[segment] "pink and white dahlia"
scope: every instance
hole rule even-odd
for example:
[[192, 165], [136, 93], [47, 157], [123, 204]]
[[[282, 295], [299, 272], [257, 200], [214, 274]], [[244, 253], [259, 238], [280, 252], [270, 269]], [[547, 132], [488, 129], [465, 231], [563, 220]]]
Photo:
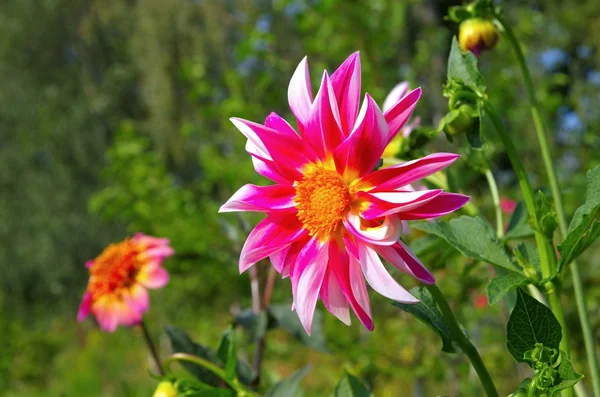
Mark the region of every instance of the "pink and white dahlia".
[[425, 283], [435, 283], [434, 277], [400, 239], [403, 220], [431, 219], [454, 211], [469, 201], [467, 196], [435, 190], [414, 191], [406, 186], [449, 165], [457, 159], [457, 154], [440, 153], [375, 171], [383, 150], [409, 118], [421, 94], [421, 89], [412, 90], [383, 113], [367, 93], [359, 112], [361, 84], [360, 57], [355, 52], [330, 76], [324, 72], [318, 92], [313, 99], [306, 57], [302, 60], [291, 79], [288, 91], [289, 105], [297, 120], [298, 132], [278, 114], [270, 113], [264, 125], [233, 117], [232, 122], [248, 139], [246, 148], [252, 157], [255, 171], [276, 183], [269, 186], [245, 185], [221, 207], [220, 212], [243, 211], [265, 212], [266, 216], [249, 235], [240, 255], [239, 270], [243, 272], [261, 259], [269, 257], [276, 270], [284, 277], [291, 277], [294, 307], [306, 331], [310, 333], [316, 302], [320, 298], [329, 312], [345, 323], [350, 324], [349, 306], [368, 330], [374, 329], [370, 305], [364, 278], [376, 292], [396, 301], [414, 304], [417, 300], [394, 280], [383, 265], [381, 256], [403, 272], [413, 276]]
[[162, 265], [165, 258], [174, 254], [167, 239], [148, 236], [138, 232], [134, 237], [115, 244], [110, 245], [96, 258], [85, 263], [90, 275], [88, 285], [83, 297], [77, 317], [78, 321], [82, 321], [91, 314], [96, 318], [101, 329], [110, 332], [115, 331], [118, 325], [129, 326], [137, 325], [141, 322], [143, 314], [149, 309], [149, 295], [147, 289], [154, 289], [163, 287], [169, 281], [169, 275]]

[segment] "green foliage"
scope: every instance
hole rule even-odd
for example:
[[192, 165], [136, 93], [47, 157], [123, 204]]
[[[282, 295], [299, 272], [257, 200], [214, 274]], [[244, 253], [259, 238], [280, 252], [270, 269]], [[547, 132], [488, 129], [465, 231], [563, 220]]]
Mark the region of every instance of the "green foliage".
[[269, 306], [268, 313], [275, 322], [274, 326], [281, 327], [294, 336], [304, 344], [318, 351], [327, 352], [327, 344], [324, 333], [323, 324], [323, 313], [319, 310], [315, 310], [311, 334], [310, 337], [305, 331], [296, 313], [291, 310], [291, 304], [277, 304]]
[[[463, 216], [447, 222], [439, 221], [435, 222], [421, 223], [413, 226], [428, 233], [434, 234], [444, 239], [452, 246], [465, 255], [477, 260], [487, 262], [512, 272], [519, 272], [519, 270], [513, 265], [501, 244], [496, 237], [495, 233], [491, 226], [479, 217]], [[471, 236], [478, 236], [476, 239]]]
[[406, 304], [398, 302], [392, 302], [393, 305], [411, 314], [424, 323], [438, 334], [442, 341], [442, 351], [448, 353], [457, 353], [458, 348], [454, 343], [447, 325], [433, 298], [427, 289], [423, 287], [416, 287], [410, 290], [410, 293], [420, 301], [415, 304]]
[[558, 395], [560, 391], [572, 387], [580, 381], [583, 377], [583, 375], [575, 371], [573, 365], [568, 356], [565, 352], [561, 350], [560, 353], [560, 363], [557, 370], [558, 372], [558, 379], [554, 383], [550, 391], [550, 397]]
[[552, 238], [553, 234], [556, 229], [558, 225], [558, 221], [556, 213], [554, 209], [554, 205], [542, 191], [538, 191], [535, 197], [535, 210], [537, 213], [537, 219], [539, 219], [539, 225], [541, 234], [542, 233], [550, 239]]
[[448, 61], [448, 68], [447, 74], [448, 84], [452, 84], [455, 82], [465, 86], [473, 92], [485, 92], [486, 88], [483, 78], [477, 66], [477, 58], [471, 52], [463, 53], [458, 43], [458, 41], [455, 36], [452, 41], [452, 44]]
[[371, 397], [372, 395], [360, 380], [349, 373], [345, 372], [343, 377], [338, 383], [335, 388], [333, 396], [336, 397]]
[[600, 210], [600, 166], [587, 172], [587, 190], [585, 203], [577, 209], [568, 229], [568, 233], [563, 242], [559, 244], [558, 249], [561, 255], [558, 265], [559, 274], [563, 268], [578, 257], [592, 244], [600, 237], [600, 221], [597, 220], [597, 215]]
[[554, 349], [558, 349], [562, 335], [561, 326], [550, 309], [529, 295], [519, 288], [517, 291], [517, 301], [515, 307], [511, 313], [507, 327], [507, 345], [508, 349], [517, 362], [527, 362], [526, 355], [527, 352], [536, 348], [536, 344], [540, 344], [547, 348]]
[[503, 239], [507, 241], [529, 237], [533, 235], [533, 231], [530, 226], [528, 222], [529, 218], [526, 206], [523, 201], [518, 202], [518, 203], [510, 217], [507, 229]]
[[235, 332], [230, 326], [223, 334], [221, 341], [217, 350], [217, 356], [223, 365], [224, 363], [226, 379], [232, 380], [237, 378], [236, 373], [236, 369], [238, 362], [237, 358], [236, 349]]
[[498, 276], [491, 280], [487, 287], [488, 301], [491, 306], [501, 299], [509, 292], [516, 287], [524, 283], [527, 280], [522, 275], [515, 273], [509, 273]]
[[266, 392], [265, 397], [302, 397], [303, 393], [300, 384], [301, 381], [306, 375], [310, 369], [310, 366], [306, 366], [292, 374], [290, 377], [274, 385]]

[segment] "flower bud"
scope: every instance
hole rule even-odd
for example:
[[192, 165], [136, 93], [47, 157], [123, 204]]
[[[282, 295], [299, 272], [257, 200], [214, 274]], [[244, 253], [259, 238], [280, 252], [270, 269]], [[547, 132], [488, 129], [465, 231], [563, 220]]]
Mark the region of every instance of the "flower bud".
[[177, 397], [177, 391], [172, 383], [168, 381], [163, 381], [161, 382], [160, 382], [155, 391], [153, 395], [153, 397]]
[[442, 127], [441, 129], [449, 136], [458, 136], [464, 133], [468, 130], [473, 127], [477, 119], [477, 111], [471, 106], [467, 104], [462, 104], [459, 108], [452, 111], [445, 116], [441, 121]]
[[495, 26], [491, 21], [479, 18], [471, 18], [462, 22], [459, 27], [459, 37], [458, 37], [460, 46], [463, 51], [470, 51], [478, 57], [482, 51], [493, 48], [498, 39], [499, 36]]

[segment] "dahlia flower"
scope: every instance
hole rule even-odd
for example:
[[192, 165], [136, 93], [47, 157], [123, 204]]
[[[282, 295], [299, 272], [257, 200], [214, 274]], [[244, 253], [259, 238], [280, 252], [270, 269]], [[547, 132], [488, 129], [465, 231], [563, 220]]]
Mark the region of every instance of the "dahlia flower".
[[169, 276], [167, 272], [162, 266], [164, 259], [174, 253], [167, 239], [153, 237], [138, 233], [133, 238], [125, 240], [119, 243], [109, 245], [96, 259], [85, 262], [90, 274], [89, 282], [77, 315], [78, 321], [82, 321], [90, 314], [96, 317], [100, 327], [106, 331], [113, 332], [118, 325], [132, 326], [141, 322], [142, 316], [149, 306], [149, 297], [147, 289], [161, 288], [168, 282]]
[[[420, 119], [418, 116], [412, 123], [405, 124], [385, 148], [381, 156], [384, 160], [384, 166], [399, 153], [401, 148], [402, 142], [405, 138], [408, 138], [413, 130], [420, 125]], [[382, 111], [385, 112], [393, 106], [409, 92], [409, 84], [407, 81], [403, 81], [395, 86], [388, 94], [383, 103]]]
[[457, 159], [457, 154], [439, 153], [374, 171], [384, 149], [405, 124], [421, 95], [421, 89], [416, 89], [399, 99], [384, 113], [367, 93], [359, 112], [361, 78], [359, 53], [354, 53], [330, 76], [324, 72], [318, 92], [313, 99], [306, 57], [301, 61], [290, 81], [288, 92], [289, 105], [297, 121], [298, 133], [282, 118], [273, 112], [267, 117], [264, 125], [237, 118], [230, 119], [248, 140], [246, 147], [251, 156], [256, 172], [272, 180], [276, 184], [268, 186], [244, 185], [221, 207], [220, 212], [243, 211], [265, 212], [266, 216], [249, 235], [241, 251], [239, 269], [241, 273], [260, 260], [269, 257], [274, 268], [284, 277], [291, 277], [293, 306], [306, 331], [310, 334], [317, 299], [321, 299], [326, 309], [343, 322], [350, 325], [349, 306], [369, 331], [374, 327], [365, 281], [377, 292], [395, 301], [413, 303], [418, 301], [394, 280], [385, 268], [380, 256], [402, 271], [426, 283], [435, 283], [434, 277], [400, 239], [403, 220], [427, 219], [441, 216], [462, 207], [468, 200], [467, 196], [435, 190], [414, 191], [406, 186], [447, 166]]

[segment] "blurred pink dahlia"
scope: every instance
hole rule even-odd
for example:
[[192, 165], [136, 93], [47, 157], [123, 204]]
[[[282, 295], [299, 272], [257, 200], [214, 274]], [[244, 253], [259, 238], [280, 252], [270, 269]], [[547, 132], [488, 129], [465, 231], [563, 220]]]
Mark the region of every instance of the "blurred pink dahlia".
[[153, 237], [138, 233], [132, 239], [126, 239], [119, 243], [109, 245], [98, 257], [93, 260], [85, 262], [90, 274], [89, 282], [77, 315], [78, 321], [82, 321], [90, 314], [96, 317], [100, 327], [106, 331], [113, 332], [118, 325], [132, 326], [141, 322], [143, 313], [147, 311], [149, 306], [149, 297], [147, 289], [154, 289], [163, 287], [169, 280], [168, 272], [162, 267], [163, 260], [174, 253], [167, 239]]
[[249, 235], [240, 255], [239, 270], [243, 272], [261, 259], [269, 257], [276, 270], [284, 277], [291, 277], [294, 307], [306, 331], [310, 334], [315, 307], [319, 297], [329, 312], [345, 323], [350, 324], [349, 305], [367, 329], [373, 330], [370, 304], [364, 279], [377, 292], [397, 302], [414, 303], [418, 301], [394, 280], [383, 265], [380, 256], [402, 271], [426, 283], [435, 283], [434, 277], [400, 240], [403, 220], [430, 219], [449, 213], [461, 207], [470, 199], [466, 196], [435, 190], [415, 191], [404, 187], [449, 165], [459, 157], [455, 154], [440, 153], [375, 171], [383, 150], [402, 128], [411, 114], [422, 92], [419, 88], [397, 99], [384, 113], [367, 93], [359, 112], [361, 77], [359, 53], [353, 53], [330, 77], [325, 71], [318, 94], [313, 98], [306, 57], [301, 61], [292, 78], [288, 90], [289, 105], [296, 118], [299, 133], [281, 117], [272, 112], [267, 118], [264, 125], [232, 117], [232, 122], [248, 139], [246, 147], [251, 156], [256, 172], [276, 182], [269, 186], [245, 185], [221, 207], [220, 212], [243, 211], [266, 212], [266, 216]]

